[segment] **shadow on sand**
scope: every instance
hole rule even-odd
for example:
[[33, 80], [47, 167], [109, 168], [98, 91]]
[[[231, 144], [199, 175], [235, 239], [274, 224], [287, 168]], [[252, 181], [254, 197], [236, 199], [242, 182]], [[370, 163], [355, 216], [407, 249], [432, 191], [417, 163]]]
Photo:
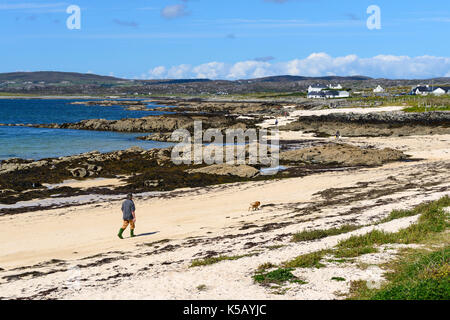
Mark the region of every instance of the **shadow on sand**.
[[141, 237], [153, 235], [159, 233], [159, 231], [154, 231], [156, 232], [152, 232], [146, 233], [136, 234], [136, 237]]

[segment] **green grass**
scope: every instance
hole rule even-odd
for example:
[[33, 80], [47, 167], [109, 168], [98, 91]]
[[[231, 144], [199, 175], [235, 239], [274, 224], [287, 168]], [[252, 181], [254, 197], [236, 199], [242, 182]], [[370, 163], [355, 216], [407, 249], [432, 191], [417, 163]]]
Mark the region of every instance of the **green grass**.
[[362, 246], [364, 247], [346, 248], [338, 248], [337, 250], [333, 251], [334, 256], [337, 258], [351, 258], [360, 256], [365, 254], [374, 253], [378, 252], [378, 249], [375, 248], [370, 246]]
[[355, 260], [353, 259], [345, 258], [341, 258], [339, 259], [328, 259], [327, 262], [334, 263], [345, 263], [352, 262]]
[[441, 111], [450, 111], [450, 105], [444, 105], [442, 106], [434, 106], [430, 107], [418, 106], [408, 107], [403, 109], [404, 112], [417, 112], [422, 113], [422, 112]]
[[423, 214], [429, 211], [441, 209], [445, 207], [450, 206], [450, 197], [446, 196], [436, 201], [424, 203], [419, 205], [414, 208], [410, 210], [393, 210], [389, 215], [378, 223], [382, 223], [405, 217], [418, 215]]
[[346, 279], [341, 277], [332, 277], [331, 280], [338, 281], [339, 282], [346, 281]]
[[344, 225], [338, 228], [333, 228], [322, 230], [323, 229], [308, 231], [304, 231], [294, 234], [291, 241], [293, 242], [308, 241], [325, 238], [325, 237], [337, 235], [344, 233], [350, 232], [359, 228], [361, 228], [359, 226], [351, 225]]
[[390, 219], [399, 215], [404, 216], [422, 213], [416, 223], [406, 228], [394, 233], [390, 233], [378, 230], [374, 230], [366, 234], [358, 236], [353, 236], [348, 239], [339, 242], [336, 249], [344, 249], [370, 247], [374, 245], [379, 245], [391, 243], [398, 243], [407, 244], [420, 242], [432, 237], [433, 234], [441, 232], [445, 230], [449, 227], [449, 214], [444, 212], [443, 208], [450, 205], [450, 197], [446, 196], [436, 201], [419, 206], [412, 210], [413, 212], [406, 213], [408, 212], [395, 213], [385, 219]]
[[[253, 278], [257, 282], [264, 284], [273, 283], [283, 283], [287, 281], [305, 283], [295, 278], [291, 271], [297, 268], [321, 268], [326, 266], [321, 261], [325, 255], [331, 254], [339, 259], [328, 259], [328, 262], [346, 262], [355, 257], [365, 254], [379, 252], [375, 245], [382, 245], [392, 243], [400, 243], [404, 244], [417, 243], [425, 244], [432, 246], [448, 243], [450, 238], [447, 230], [449, 226], [449, 214], [443, 209], [450, 206], [450, 197], [446, 196], [436, 201], [421, 204], [410, 210], [394, 210], [379, 223], [406, 217], [419, 215], [417, 222], [405, 228], [393, 233], [375, 230], [363, 235], [351, 237], [341, 241], [332, 249], [322, 250], [301, 255], [278, 266], [271, 263], [266, 263], [259, 266]], [[449, 247], [430, 256], [423, 254], [418, 261], [412, 263], [409, 256], [407, 262], [402, 261], [389, 278], [392, 281], [381, 289], [369, 289], [366, 281], [351, 281], [350, 298], [355, 299], [448, 299], [450, 290], [449, 283]], [[302, 232], [295, 235], [292, 241], [301, 241], [321, 238], [354, 230], [359, 227], [346, 225], [340, 228]], [[332, 280], [339, 281], [346, 281], [338, 278], [333, 276]], [[279, 268], [268, 273], [267, 270], [275, 267]]]
[[277, 266], [269, 262], [266, 263], [262, 264], [257, 268], [256, 272], [258, 273], [262, 273], [266, 271], [268, 269], [274, 268]]
[[211, 257], [203, 259], [197, 259], [192, 261], [190, 267], [196, 267], [210, 265], [223, 261], [228, 260], [237, 260], [244, 257], [248, 257], [254, 255], [252, 254], [246, 254], [248, 255], [230, 256], [225, 256]]
[[17, 93], [1, 92], [0, 91], [0, 96], [21, 96], [19, 97], [26, 96], [24, 97], [30, 96], [34, 96], [31, 94]]
[[281, 285], [287, 282], [294, 283], [304, 284], [304, 281], [299, 279], [292, 274], [293, 268], [279, 268], [269, 272], [265, 272], [257, 273], [253, 276], [253, 280], [257, 283], [264, 285], [267, 285], [273, 283]]
[[357, 281], [352, 283], [350, 299], [392, 300], [450, 300], [450, 245], [444, 248], [430, 252], [414, 250], [407, 250], [403, 257], [397, 260], [391, 264], [392, 271], [386, 275], [389, 282], [378, 289], [368, 289], [366, 281]]
[[325, 265], [320, 262], [324, 255], [328, 253], [330, 251], [326, 250], [320, 250], [322, 251], [318, 251], [298, 256], [292, 260], [283, 263], [283, 266], [287, 268], [321, 268], [325, 266]]

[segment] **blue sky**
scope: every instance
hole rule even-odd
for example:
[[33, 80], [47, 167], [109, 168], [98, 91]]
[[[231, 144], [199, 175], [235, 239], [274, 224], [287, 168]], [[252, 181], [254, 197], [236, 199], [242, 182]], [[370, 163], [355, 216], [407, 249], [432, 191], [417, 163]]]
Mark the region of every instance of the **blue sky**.
[[[63, 0], [0, 0], [0, 32], [2, 49], [0, 53], [0, 72], [51, 70], [60, 71], [89, 72], [120, 77], [149, 79], [162, 78], [204, 78], [237, 79], [282, 74], [318, 76], [363, 74], [374, 77], [403, 78], [426, 78], [450, 75], [450, 46], [448, 41], [450, 26], [450, 1], [387, 0], [220, 0], [71, 0], [67, 3]], [[69, 5], [78, 5], [81, 10], [81, 30], [68, 30], [66, 20], [71, 15], [65, 12]], [[368, 30], [366, 23], [368, 18], [367, 9], [370, 5], [377, 5], [381, 11], [381, 30]]]

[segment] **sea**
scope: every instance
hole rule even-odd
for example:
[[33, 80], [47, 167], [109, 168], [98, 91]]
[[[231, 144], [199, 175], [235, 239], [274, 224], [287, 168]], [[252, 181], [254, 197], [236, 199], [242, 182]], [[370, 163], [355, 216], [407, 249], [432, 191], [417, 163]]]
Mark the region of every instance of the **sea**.
[[[145, 149], [164, 148], [174, 144], [154, 141], [143, 141], [135, 138], [146, 133], [124, 133], [80, 130], [39, 128], [12, 126], [0, 126], [0, 160], [14, 158], [31, 159], [35, 160], [53, 157], [73, 155], [96, 150], [102, 152], [108, 152], [126, 149], [133, 146], [138, 146]], [[98, 119], [117, 120], [127, 118], [138, 118], [146, 116], [170, 113], [153, 110], [157, 105], [148, 104], [148, 110], [140, 111], [133, 111], [127, 110], [120, 106], [97, 106], [75, 105], [69, 103], [76, 101], [83, 101], [83, 99], [0, 99], [0, 123], [7, 124], [43, 124], [76, 122], [87, 119]]]

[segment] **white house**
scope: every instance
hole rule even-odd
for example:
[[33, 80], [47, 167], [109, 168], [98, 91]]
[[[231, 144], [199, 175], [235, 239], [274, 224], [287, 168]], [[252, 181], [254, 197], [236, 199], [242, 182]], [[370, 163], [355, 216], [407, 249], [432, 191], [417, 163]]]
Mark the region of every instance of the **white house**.
[[372, 91], [375, 93], [381, 93], [385, 92], [385, 89], [379, 85]]
[[339, 91], [339, 98], [345, 98], [350, 97], [350, 93], [347, 91]]
[[322, 99], [326, 98], [325, 92], [321, 91], [310, 91], [312, 92], [308, 92], [307, 97], [307, 98], [316, 99]]
[[350, 96], [349, 92], [348, 91], [344, 91], [328, 90], [330, 91], [325, 91], [325, 97], [329, 99], [338, 98], [345, 98]]
[[445, 86], [439, 86], [441, 87], [433, 88], [431, 89], [433, 90], [432, 92], [433, 94], [438, 96], [446, 94], [450, 94], [450, 87]]
[[341, 84], [333, 85], [331, 84], [327, 86], [329, 87], [327, 88], [337, 90], [342, 90], [343, 88]]
[[412, 89], [411, 94], [416, 95], [423, 95], [425, 96], [431, 93], [432, 91], [428, 84], [427, 86], [417, 86]]
[[310, 85], [308, 88], [308, 93], [315, 92], [321, 92], [322, 90], [327, 89], [327, 87], [323, 85]]
[[350, 96], [350, 93], [347, 91], [327, 90], [322, 90], [324, 91], [316, 92], [312, 92], [308, 93], [307, 97], [309, 98], [316, 99], [329, 99], [342, 98], [346, 98]]

